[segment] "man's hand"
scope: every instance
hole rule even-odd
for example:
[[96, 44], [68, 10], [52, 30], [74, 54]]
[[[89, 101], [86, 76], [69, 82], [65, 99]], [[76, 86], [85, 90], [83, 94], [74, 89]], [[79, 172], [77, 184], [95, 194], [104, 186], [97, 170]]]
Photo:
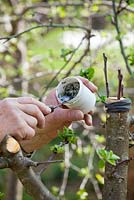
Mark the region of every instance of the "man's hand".
[[[46, 126], [49, 126], [49, 123], [52, 124], [52, 122], [54, 122], [53, 126], [51, 124], [51, 129], [52, 131], [54, 130], [56, 131], [62, 128], [67, 125], [68, 125], [73, 121], [85, 120], [86, 124], [88, 125], [92, 125], [92, 122], [91, 113], [87, 114], [84, 115], [80, 110], [75, 110], [66, 108], [63, 106], [65, 108], [58, 108], [54, 110], [54, 112], [46, 117]], [[47, 105], [53, 105], [55, 106], [59, 104], [56, 97], [55, 89], [44, 99], [44, 103]], [[93, 92], [96, 92], [97, 90], [97, 88], [93, 83], [89, 82], [86, 78], [80, 77], [79, 77], [81, 80], [86, 86], [88, 88]]]
[[[45, 128], [43, 129], [38, 129], [36, 132], [35, 138], [34, 136], [31, 141], [24, 141], [22, 145], [25, 150], [29, 152], [39, 148], [50, 141], [57, 136], [57, 131], [63, 129], [64, 126], [68, 126], [74, 121], [85, 120], [85, 121], [87, 125], [91, 125], [92, 123], [91, 119], [91, 115], [89, 114], [84, 115], [80, 110], [75, 110], [69, 109], [65, 107], [66, 108], [57, 108], [51, 113], [45, 117]], [[59, 104], [59, 103], [57, 100], [55, 92], [55, 88], [54, 91], [53, 89], [45, 99], [44, 97], [44, 103], [47, 105], [51, 105], [55, 106]], [[79, 77], [82, 81], [92, 92], [96, 92], [97, 91], [97, 87], [86, 79], [81, 77]]]
[[0, 142], [6, 134], [9, 134], [13, 136], [18, 140], [23, 140], [23, 139], [27, 140], [32, 138], [35, 134], [35, 129], [36, 127], [40, 128], [44, 128], [45, 126], [45, 119], [44, 115], [48, 115], [51, 111], [49, 107], [33, 98], [29, 97], [21, 97], [17, 98], [7, 98], [3, 100], [0, 101]]

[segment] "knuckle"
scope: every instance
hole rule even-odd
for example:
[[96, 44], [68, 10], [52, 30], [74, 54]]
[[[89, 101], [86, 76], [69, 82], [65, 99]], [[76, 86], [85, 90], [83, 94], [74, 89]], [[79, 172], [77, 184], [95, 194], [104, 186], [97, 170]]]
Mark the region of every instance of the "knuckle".
[[16, 131], [19, 133], [23, 134], [25, 131], [24, 132], [24, 127], [20, 124], [18, 124], [17, 128], [16, 126]]
[[36, 126], [38, 122], [37, 119], [34, 118], [33, 121]]
[[42, 112], [41, 112], [37, 106], [34, 107], [34, 111], [36, 115], [36, 117], [39, 119], [37, 120], [43, 121], [44, 120], [44, 116]]
[[28, 139], [32, 139], [30, 138], [34, 137], [35, 133], [35, 130], [33, 129], [29, 129], [31, 130], [27, 130], [26, 138]]
[[23, 128], [21, 127], [17, 127], [15, 131], [15, 134], [17, 138], [24, 139], [26, 136], [26, 134]]
[[33, 118], [32, 121], [33, 126], [36, 127], [38, 123], [37, 119], [35, 118]]
[[19, 125], [19, 127], [21, 123], [22, 123], [20, 118], [18, 112], [12, 109], [11, 109], [9, 114], [12, 116], [12, 121], [13, 121], [17, 124], [15, 125]]

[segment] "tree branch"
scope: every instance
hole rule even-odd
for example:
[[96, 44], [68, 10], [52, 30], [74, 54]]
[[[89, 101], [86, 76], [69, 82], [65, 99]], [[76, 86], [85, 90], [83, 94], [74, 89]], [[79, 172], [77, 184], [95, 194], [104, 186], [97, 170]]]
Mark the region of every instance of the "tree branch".
[[24, 186], [28, 194], [29, 194], [36, 200], [45, 200], [43, 199], [52, 200], [56, 200], [56, 197], [54, 197], [41, 181], [40, 179], [35, 173], [30, 166], [33, 165], [34, 161], [31, 161], [30, 159], [23, 156], [19, 143], [13, 138], [10, 136], [5, 136], [5, 137], [1, 143], [0, 149], [3, 156], [7, 161], [8, 162], [8, 166], [13, 170]]
[[8, 168], [9, 166], [7, 161], [6, 158], [2, 157], [0, 157], [0, 169]]
[[112, 0], [112, 4], [113, 12], [114, 21], [113, 25], [115, 26], [116, 30], [119, 43], [120, 47], [121, 53], [123, 57], [126, 67], [127, 70], [130, 75], [132, 74], [132, 72], [128, 62], [127, 56], [126, 56], [123, 44], [121, 37], [121, 34], [118, 22], [118, 15], [116, 11], [116, 7], [115, 0]]
[[42, 27], [51, 28], [49, 27], [54, 28], [66, 28], [77, 29], [81, 29], [87, 31], [89, 30], [87, 27], [74, 25], [66, 24], [58, 24], [50, 23], [48, 24], [40, 24], [36, 26], [31, 27], [19, 33], [16, 33], [16, 34], [4, 37], [0, 37], [0, 40], [7, 40], [5, 41], [4, 42], [4, 43], [14, 38], [17, 38], [24, 34], [29, 32], [35, 29], [42, 28]]

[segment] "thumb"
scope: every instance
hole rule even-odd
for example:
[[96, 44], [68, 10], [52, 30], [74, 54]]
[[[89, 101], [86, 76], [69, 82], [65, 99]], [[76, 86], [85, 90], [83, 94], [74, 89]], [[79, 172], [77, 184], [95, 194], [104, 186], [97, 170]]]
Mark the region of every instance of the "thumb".
[[78, 110], [66, 109], [59, 108], [54, 111], [55, 113], [55, 120], [66, 121], [72, 122], [73, 121], [78, 121], [84, 119], [84, 115], [82, 111]]

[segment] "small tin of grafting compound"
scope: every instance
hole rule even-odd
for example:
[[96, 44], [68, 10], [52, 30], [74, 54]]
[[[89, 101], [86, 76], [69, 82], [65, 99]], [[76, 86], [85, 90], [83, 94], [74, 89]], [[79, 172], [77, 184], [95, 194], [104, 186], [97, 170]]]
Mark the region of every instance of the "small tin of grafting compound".
[[86, 87], [81, 80], [77, 77], [68, 77], [64, 79], [58, 84], [56, 91], [56, 96], [59, 102], [65, 105], [69, 108], [76, 109], [80, 110], [85, 114], [94, 110], [96, 99], [95, 94]]

